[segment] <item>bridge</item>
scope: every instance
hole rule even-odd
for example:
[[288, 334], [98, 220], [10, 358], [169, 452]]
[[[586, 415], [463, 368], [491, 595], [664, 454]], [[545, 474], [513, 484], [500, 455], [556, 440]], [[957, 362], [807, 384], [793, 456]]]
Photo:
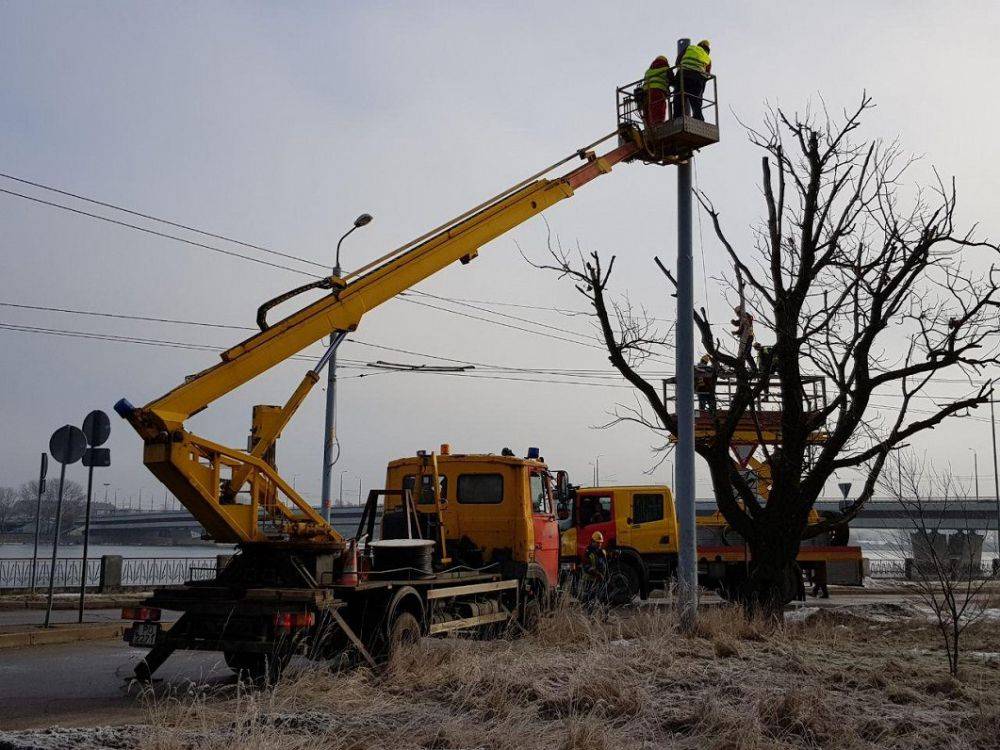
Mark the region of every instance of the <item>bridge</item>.
[[[130, 512], [96, 516], [91, 519], [90, 542], [112, 544], [137, 543], [182, 544], [200, 542], [205, 531], [188, 511], [175, 511]], [[363, 508], [355, 506], [336, 506], [331, 508], [331, 523], [338, 532], [349, 538], [355, 536]], [[73, 533], [82, 533], [82, 524], [73, 529]]]
[[[183, 510], [162, 512], [136, 512], [105, 515], [93, 518], [91, 524], [91, 538], [95, 543], [156, 542], [169, 544], [188, 543], [200, 540], [204, 532], [200, 525], [188, 512]], [[929, 500], [924, 503], [926, 520], [929, 526], [943, 530], [997, 530], [997, 503], [993, 500], [957, 500], [941, 501]], [[850, 524], [853, 529], [906, 529], [912, 526], [911, 515], [905, 504], [895, 500], [878, 499], [870, 501]], [[331, 508], [331, 523], [344, 537], [354, 536], [363, 509], [356, 506], [336, 506]], [[697, 504], [698, 515], [707, 515], [715, 512], [716, 507], [714, 499], [698, 499]], [[822, 499], [815, 505], [818, 511], [839, 512], [842, 502]]]

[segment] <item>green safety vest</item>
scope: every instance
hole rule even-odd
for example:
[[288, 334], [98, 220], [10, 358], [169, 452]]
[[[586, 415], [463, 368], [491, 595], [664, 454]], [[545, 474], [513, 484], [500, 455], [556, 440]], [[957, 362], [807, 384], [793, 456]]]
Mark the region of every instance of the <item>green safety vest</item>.
[[665, 67], [648, 68], [644, 75], [644, 89], [648, 91], [654, 89], [658, 89], [666, 92], [670, 89], [668, 84], [670, 67], [664, 66]]
[[692, 44], [687, 47], [679, 65], [683, 69], [694, 70], [705, 74], [711, 62], [710, 54], [700, 46]]

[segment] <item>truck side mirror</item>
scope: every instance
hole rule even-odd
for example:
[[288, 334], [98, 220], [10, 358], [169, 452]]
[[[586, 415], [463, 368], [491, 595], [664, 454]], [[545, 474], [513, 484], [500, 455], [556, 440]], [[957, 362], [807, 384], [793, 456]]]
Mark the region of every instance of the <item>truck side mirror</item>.
[[568, 473], [563, 470], [556, 471], [556, 486], [557, 496], [561, 499], [568, 499], [570, 494]]

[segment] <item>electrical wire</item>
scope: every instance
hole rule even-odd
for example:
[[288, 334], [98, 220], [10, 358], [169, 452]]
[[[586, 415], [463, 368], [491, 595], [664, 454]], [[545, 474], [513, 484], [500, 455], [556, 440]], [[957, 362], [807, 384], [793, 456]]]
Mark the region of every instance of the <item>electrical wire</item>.
[[0, 193], [16, 197], [65, 211], [99, 220], [122, 227], [146, 233], [155, 236], [180, 242], [191, 246], [208, 250], [217, 253], [238, 258], [270, 267], [316, 278], [322, 278], [321, 276], [305, 271], [240, 253], [199, 242], [149, 228], [53, 202], [0, 187]]
[[153, 215], [144, 213], [118, 205], [103, 201], [27, 179], [4, 173], [0, 173], [0, 177], [51, 192], [149, 220], [246, 247], [277, 256], [326, 269], [328, 265], [279, 251], [257, 244], [251, 243], [184, 224]]

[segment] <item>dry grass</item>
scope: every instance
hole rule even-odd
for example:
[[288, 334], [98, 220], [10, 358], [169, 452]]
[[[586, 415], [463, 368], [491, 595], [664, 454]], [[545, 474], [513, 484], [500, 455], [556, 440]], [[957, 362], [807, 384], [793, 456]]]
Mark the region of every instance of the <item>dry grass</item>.
[[[542, 750], [621, 748], [663, 748], [731, 750], [772, 750], [788, 748], [996, 748], [1000, 722], [1000, 663], [971, 658], [960, 682], [950, 678], [928, 622], [873, 623], [860, 617], [826, 616], [775, 630], [726, 608], [705, 612], [695, 635], [680, 635], [671, 614], [648, 608], [596, 616], [565, 608], [543, 622], [537, 635], [516, 640], [482, 641], [467, 639], [427, 640], [380, 672], [359, 668], [337, 674], [316, 666], [301, 670], [271, 690], [207, 696], [187, 695], [150, 705], [149, 728], [141, 743], [144, 748], [163, 750], [257, 748], [291, 750], [392, 748], [484, 748]], [[997, 625], [988, 623], [969, 631], [969, 649], [993, 651]]]

